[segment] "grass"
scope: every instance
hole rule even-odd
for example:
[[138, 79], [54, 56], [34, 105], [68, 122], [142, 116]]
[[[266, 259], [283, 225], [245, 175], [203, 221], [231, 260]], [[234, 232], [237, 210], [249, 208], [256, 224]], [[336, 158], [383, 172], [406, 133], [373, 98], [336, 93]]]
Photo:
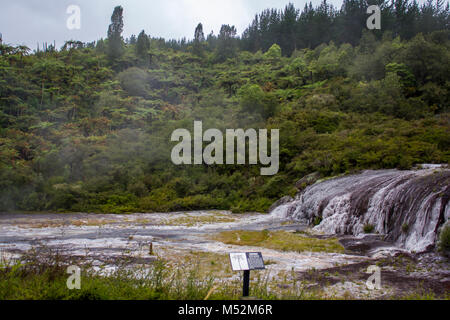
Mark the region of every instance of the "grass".
[[67, 226], [75, 226], [77, 227], [88, 226], [92, 227], [97, 226], [101, 227], [102, 226], [114, 223], [117, 220], [107, 219], [98, 219], [89, 218], [85, 219], [78, 219], [62, 220], [60, 219], [53, 221], [50, 219], [41, 222], [31, 223], [23, 223], [19, 226], [23, 227], [35, 229], [52, 228], [57, 228]]
[[423, 300], [450, 300], [450, 293], [445, 294], [443, 297], [439, 297], [434, 293], [432, 291], [428, 291], [418, 288], [416, 292], [411, 293], [403, 295], [390, 297], [392, 298], [390, 299], [401, 300], [416, 300], [414, 301]]
[[210, 252], [196, 251], [191, 251], [187, 254], [177, 254], [173, 252], [168, 253], [171, 255], [169, 263], [168, 261], [168, 266], [175, 269], [178, 268], [184, 268], [187, 266], [192, 265], [193, 261], [195, 262], [197, 271], [199, 276], [204, 277], [211, 276], [217, 278], [232, 277], [233, 273], [230, 268], [226, 268], [229, 264], [229, 256], [226, 254], [222, 254]]
[[[27, 266], [21, 265], [8, 270], [2, 270], [0, 277], [0, 300], [14, 300], [18, 299], [33, 300], [124, 300], [132, 299], [141, 300], [176, 299], [203, 299], [212, 286], [212, 280], [207, 278], [200, 278], [195, 276], [195, 270], [190, 270], [185, 274], [177, 273], [173, 278], [163, 264], [159, 263], [154, 265], [142, 279], [134, 277], [135, 272], [123, 269], [107, 276], [102, 276], [93, 272], [83, 272], [81, 279], [81, 290], [69, 290], [66, 285], [67, 278], [66, 269], [59, 267], [48, 267], [41, 272], [32, 270]], [[215, 297], [222, 298], [219, 292]]]
[[123, 219], [105, 218], [99, 219], [91, 217], [80, 219], [70, 219], [66, 220], [60, 219], [53, 221], [49, 219], [32, 223], [22, 223], [21, 226], [24, 227], [36, 229], [47, 228], [55, 228], [67, 226], [84, 227], [100, 227], [115, 223], [131, 223], [148, 225], [147, 224], [170, 226], [182, 226], [191, 227], [201, 225], [219, 223], [228, 223], [235, 222], [237, 218], [218, 212], [211, 212], [207, 215], [191, 215], [187, 214], [173, 218], [169, 217], [165, 217], [161, 219], [157, 219], [139, 218], [135, 220], [129, 219]]
[[[134, 265], [127, 262], [119, 265], [115, 272], [104, 274], [94, 270], [87, 258], [74, 258], [61, 255], [56, 251], [39, 248], [22, 257], [20, 262], [0, 258], [0, 300], [206, 300], [238, 300], [242, 293], [242, 274], [229, 271], [223, 275], [224, 265], [228, 259], [227, 255], [202, 252], [192, 252], [176, 264], [160, 259], [145, 265]], [[315, 285], [318, 280], [299, 280], [298, 275], [292, 268], [291, 272], [283, 270], [274, 278], [270, 277], [270, 270], [251, 273], [250, 295], [263, 300], [273, 300], [277, 299], [292, 300], [347, 299], [357, 299], [351, 292], [337, 293], [326, 292], [325, 287]], [[69, 276], [66, 272], [68, 265], [76, 265], [81, 267], [81, 290], [69, 290], [66, 284]], [[390, 298], [415, 300], [424, 299], [442, 299], [431, 292], [427, 292], [418, 288], [417, 291]], [[331, 275], [311, 268], [310, 272], [320, 277], [326, 277]], [[450, 298], [447, 294], [444, 299]], [[230, 275], [235, 275], [231, 280]]]
[[69, 223], [72, 225], [75, 226], [102, 226], [110, 224], [114, 222], [113, 220], [89, 219], [85, 220], [73, 220]]
[[321, 239], [309, 237], [300, 234], [296, 234], [284, 231], [280, 231], [270, 232], [265, 230], [263, 231], [225, 231], [212, 238], [216, 240], [227, 244], [245, 246], [251, 246], [262, 247], [277, 250], [299, 252], [325, 252], [344, 253], [344, 248], [335, 238], [325, 239]]
[[[4, 259], [0, 261], [0, 300], [206, 300], [238, 300], [242, 293], [242, 279], [218, 279], [205, 269], [199, 268], [199, 264], [206, 261], [213, 267], [223, 263], [222, 259], [210, 260], [219, 258], [208, 254], [192, 253], [199, 259], [194, 263], [173, 268], [165, 260], [158, 260], [148, 266], [121, 266], [111, 273], [103, 274], [93, 270], [87, 261], [81, 260], [76, 260], [60, 255], [56, 252], [33, 251], [20, 262], [8, 261]], [[253, 274], [250, 294], [264, 300], [285, 299], [321, 299], [320, 292], [313, 291], [307, 292], [302, 285], [294, 280], [282, 289], [276, 286], [277, 290], [273, 290], [274, 285], [269, 280], [268, 273]], [[68, 290], [67, 285], [67, 280], [69, 276], [66, 272], [68, 265], [78, 265], [82, 268], [80, 290]]]
[[190, 227], [195, 226], [201, 224], [227, 223], [235, 222], [237, 219], [221, 214], [216, 213], [212, 215], [190, 216], [179, 217], [169, 220], [164, 224], [174, 226], [185, 226]]

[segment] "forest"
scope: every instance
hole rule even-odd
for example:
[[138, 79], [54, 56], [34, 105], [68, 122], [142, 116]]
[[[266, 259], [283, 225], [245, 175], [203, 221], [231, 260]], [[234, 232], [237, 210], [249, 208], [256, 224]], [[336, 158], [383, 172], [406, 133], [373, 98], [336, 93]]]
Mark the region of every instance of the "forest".
[[[278, 198], [297, 193], [296, 180], [314, 172], [323, 178], [370, 169], [392, 168], [409, 169], [421, 163], [450, 163], [450, 56], [449, 3], [428, 1], [421, 5], [414, 1], [402, 0], [385, 1], [345, 0], [340, 10], [323, 1], [318, 7], [307, 4], [302, 11], [291, 4], [282, 9], [269, 9], [257, 14], [240, 37], [234, 26], [223, 25], [218, 35], [205, 35], [201, 22], [193, 32], [193, 40], [168, 40], [142, 32], [127, 39], [123, 37], [123, 7], [114, 8], [106, 38], [91, 43], [69, 40], [60, 50], [49, 44], [35, 49], [5, 44], [0, 46], [0, 211], [43, 211], [124, 213], [131, 212], [163, 212], [208, 209], [224, 209], [236, 212], [265, 212]], [[173, 165], [170, 158], [173, 143], [169, 139], [175, 128], [191, 129], [195, 120], [203, 122], [204, 128], [216, 128], [223, 131], [228, 128], [280, 129], [280, 166], [278, 175], [261, 177], [259, 165]], [[381, 30], [366, 30], [368, 3], [381, 5]]]

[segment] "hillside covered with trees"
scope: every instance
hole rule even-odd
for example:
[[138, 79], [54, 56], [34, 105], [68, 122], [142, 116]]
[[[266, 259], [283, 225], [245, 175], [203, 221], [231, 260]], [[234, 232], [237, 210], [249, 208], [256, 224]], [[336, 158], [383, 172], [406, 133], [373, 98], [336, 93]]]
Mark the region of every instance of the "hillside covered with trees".
[[[209, 209], [231, 209], [236, 212], [265, 211], [281, 196], [296, 194], [294, 183], [300, 178], [315, 171], [326, 177], [367, 169], [394, 168], [407, 169], [421, 163], [450, 163], [450, 53], [449, 6], [437, 1], [421, 5], [403, 0], [382, 3], [382, 30], [369, 31], [365, 26], [367, 1], [346, 0], [339, 11], [325, 2], [315, 8], [308, 4], [302, 11], [291, 5], [282, 10], [267, 10], [257, 15], [240, 38], [234, 26], [223, 25], [218, 35], [205, 35], [201, 23], [193, 32], [193, 40], [166, 40], [144, 33], [123, 40], [123, 7], [115, 7], [106, 38], [92, 43], [69, 41], [58, 51], [53, 45], [33, 52], [27, 47], [0, 45], [0, 210], [47, 210], [120, 213]], [[203, 120], [203, 128], [256, 128], [280, 129], [280, 172], [274, 176], [262, 177], [258, 166], [243, 165], [172, 165], [169, 152], [176, 143], [170, 142], [171, 133], [178, 128], [192, 129], [194, 120]]]

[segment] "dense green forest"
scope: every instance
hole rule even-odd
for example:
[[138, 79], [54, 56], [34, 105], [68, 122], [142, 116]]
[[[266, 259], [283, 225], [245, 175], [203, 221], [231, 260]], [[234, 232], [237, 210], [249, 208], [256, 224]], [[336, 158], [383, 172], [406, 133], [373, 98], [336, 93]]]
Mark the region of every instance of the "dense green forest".
[[[142, 33], [123, 40], [123, 8], [115, 7], [106, 38], [92, 43], [69, 41], [59, 51], [52, 45], [33, 51], [23, 46], [0, 45], [0, 210], [46, 210], [120, 213], [209, 209], [231, 209], [236, 212], [255, 211], [263, 212], [281, 196], [295, 194], [294, 182], [315, 171], [326, 177], [367, 169], [392, 168], [407, 169], [419, 163], [450, 163], [450, 41], [448, 5], [430, 1], [421, 6], [407, 1], [382, 2], [382, 29], [370, 31], [365, 28], [367, 1], [346, 0], [339, 11], [324, 2], [315, 8], [307, 4], [302, 12], [290, 5], [283, 10], [267, 10], [259, 14], [240, 38], [234, 26], [224, 25], [218, 35], [211, 34], [205, 37], [201, 23], [193, 33], [193, 40], [166, 40]], [[258, 165], [173, 165], [170, 159], [171, 149], [176, 143], [170, 142], [171, 133], [178, 128], [192, 129], [194, 120], [203, 120], [203, 128], [257, 128], [280, 129], [280, 172], [274, 176], [261, 176]]]

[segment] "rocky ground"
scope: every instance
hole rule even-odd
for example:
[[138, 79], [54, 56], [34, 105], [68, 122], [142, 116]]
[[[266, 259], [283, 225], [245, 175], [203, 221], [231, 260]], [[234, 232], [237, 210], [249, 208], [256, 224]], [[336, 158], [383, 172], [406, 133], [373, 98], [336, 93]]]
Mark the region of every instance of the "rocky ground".
[[[421, 254], [412, 254], [394, 247], [375, 234], [362, 237], [341, 237], [337, 239], [344, 248], [336, 252], [291, 251], [282, 244], [270, 242], [271, 232], [284, 232], [298, 235], [303, 241], [313, 238], [325, 241], [331, 237], [313, 233], [304, 225], [296, 224], [268, 215], [253, 214], [237, 215], [220, 211], [159, 214], [102, 215], [92, 214], [0, 214], [0, 254], [3, 260], [20, 258], [33, 252], [52, 250], [61, 255], [90, 260], [90, 266], [107, 272], [119, 267], [123, 263], [146, 266], [159, 259], [163, 259], [174, 268], [197, 263], [201, 272], [214, 274], [218, 281], [237, 280], [241, 275], [231, 270], [228, 259], [228, 252], [262, 252], [267, 267], [265, 271], [253, 272], [253, 278], [266, 277], [268, 286], [274, 291], [288, 289], [294, 286], [299, 290], [314, 292], [314, 297], [329, 298], [378, 299], [412, 297], [448, 298], [450, 286], [450, 266], [449, 261], [433, 253]], [[248, 245], [232, 244], [219, 241], [214, 236], [225, 232], [242, 230], [261, 232], [266, 229], [269, 239], [264, 242]], [[380, 268], [380, 288], [371, 290], [366, 283], [371, 274], [366, 271], [372, 265]]]

